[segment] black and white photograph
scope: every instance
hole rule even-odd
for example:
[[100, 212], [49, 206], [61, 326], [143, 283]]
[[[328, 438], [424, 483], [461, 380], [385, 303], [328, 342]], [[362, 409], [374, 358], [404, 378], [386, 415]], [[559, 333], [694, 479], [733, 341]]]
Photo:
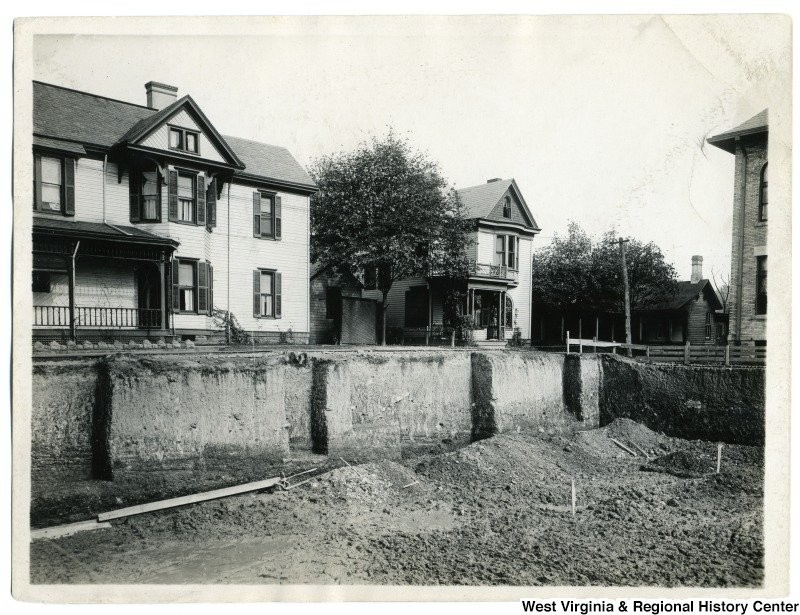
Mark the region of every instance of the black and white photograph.
[[786, 14], [443, 15], [215, 17], [19, 18], [14, 21], [13, 502], [13, 593], [21, 601], [326, 600], [335, 587], [337, 599], [520, 600], [520, 589], [581, 588], [585, 597], [622, 587], [661, 597], [734, 589], [740, 597], [776, 597], [788, 592], [790, 508], [792, 21]]

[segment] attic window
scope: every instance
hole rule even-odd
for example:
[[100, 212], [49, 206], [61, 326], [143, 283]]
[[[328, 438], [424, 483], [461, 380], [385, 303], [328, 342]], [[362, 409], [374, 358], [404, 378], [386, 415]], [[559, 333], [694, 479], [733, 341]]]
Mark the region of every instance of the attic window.
[[169, 145], [170, 149], [192, 153], [199, 153], [198, 143], [199, 139], [199, 133], [182, 128], [174, 127], [169, 127]]
[[507, 218], [511, 218], [511, 200], [509, 196], [506, 196], [504, 200], [503, 213], [503, 217]]

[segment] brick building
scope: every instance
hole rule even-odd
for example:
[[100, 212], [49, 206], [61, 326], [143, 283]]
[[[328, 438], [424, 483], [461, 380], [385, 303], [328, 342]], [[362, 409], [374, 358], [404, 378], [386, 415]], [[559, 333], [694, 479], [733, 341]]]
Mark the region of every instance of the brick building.
[[737, 127], [708, 139], [708, 143], [735, 155], [734, 193], [729, 307], [729, 338], [732, 343], [766, 345], [767, 289], [767, 228], [768, 206], [767, 181], [768, 130], [768, 111], [764, 110]]

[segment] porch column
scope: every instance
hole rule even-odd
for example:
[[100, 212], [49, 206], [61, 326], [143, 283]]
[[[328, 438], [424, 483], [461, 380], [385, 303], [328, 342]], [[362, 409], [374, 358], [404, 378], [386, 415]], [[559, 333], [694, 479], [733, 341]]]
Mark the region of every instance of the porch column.
[[498, 310], [497, 329], [498, 341], [504, 339], [501, 337], [502, 327], [502, 321], [503, 315], [502, 311], [503, 305], [503, 291], [499, 291], [498, 294]]
[[72, 247], [71, 253], [67, 260], [68, 276], [69, 321], [70, 329], [70, 338], [76, 342], [76, 329], [75, 306], [75, 267], [76, 256], [80, 245], [80, 241], [78, 241], [70, 247]]
[[161, 258], [158, 264], [159, 270], [159, 280], [161, 281], [162, 287], [160, 294], [160, 300], [161, 322], [160, 330], [166, 333], [167, 325], [166, 296], [168, 290], [167, 285], [167, 281], [165, 273], [165, 264], [166, 254], [162, 252]]
[[68, 294], [70, 339], [76, 341], [75, 308], [75, 261], [74, 256], [70, 255], [67, 259]]

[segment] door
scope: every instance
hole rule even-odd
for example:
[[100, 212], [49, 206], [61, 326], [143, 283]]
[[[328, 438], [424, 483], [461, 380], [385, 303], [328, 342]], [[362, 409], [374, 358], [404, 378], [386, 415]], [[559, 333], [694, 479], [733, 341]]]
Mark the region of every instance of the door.
[[139, 267], [136, 273], [138, 305], [137, 321], [139, 328], [151, 329], [159, 328], [161, 323], [160, 302], [161, 285], [158, 267], [154, 264], [148, 263]]

